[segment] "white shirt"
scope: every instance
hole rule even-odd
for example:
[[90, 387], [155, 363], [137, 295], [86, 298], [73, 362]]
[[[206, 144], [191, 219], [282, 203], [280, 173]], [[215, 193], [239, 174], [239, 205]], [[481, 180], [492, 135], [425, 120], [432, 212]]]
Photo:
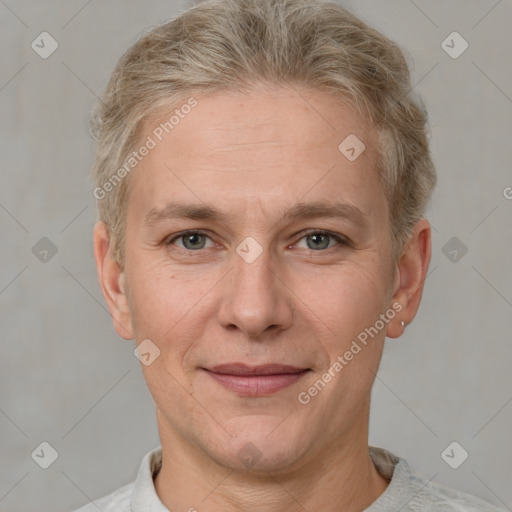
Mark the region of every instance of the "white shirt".
[[[412, 474], [408, 462], [381, 448], [369, 447], [370, 455], [379, 473], [390, 481], [384, 493], [369, 507], [361, 512], [499, 512], [506, 512], [468, 494], [433, 483], [422, 477]], [[74, 512], [113, 512], [170, 512], [161, 502], [155, 490], [153, 479], [161, 468], [162, 456], [161, 447], [147, 453], [142, 461], [136, 480], [103, 498], [96, 500]], [[189, 510], [201, 510], [200, 503], [191, 503]]]

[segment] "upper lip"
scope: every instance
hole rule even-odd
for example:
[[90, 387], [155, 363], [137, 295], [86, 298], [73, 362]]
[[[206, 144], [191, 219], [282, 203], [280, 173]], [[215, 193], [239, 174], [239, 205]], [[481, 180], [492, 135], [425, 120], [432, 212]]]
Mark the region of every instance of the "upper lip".
[[253, 366], [247, 365], [243, 363], [228, 363], [206, 368], [205, 369], [215, 373], [232, 375], [245, 376], [271, 375], [300, 373], [309, 369], [310, 368], [304, 368], [287, 365], [277, 364], [268, 364]]

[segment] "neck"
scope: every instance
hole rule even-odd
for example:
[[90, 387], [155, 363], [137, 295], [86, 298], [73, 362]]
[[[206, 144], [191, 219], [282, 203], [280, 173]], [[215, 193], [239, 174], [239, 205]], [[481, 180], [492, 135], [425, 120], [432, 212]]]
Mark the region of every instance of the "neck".
[[359, 512], [370, 506], [385, 490], [389, 482], [379, 474], [369, 455], [367, 439], [367, 422], [352, 430], [358, 434], [348, 439], [346, 435], [317, 456], [298, 464], [291, 471], [268, 472], [241, 471], [218, 464], [196, 447], [192, 446], [175, 431], [160, 424], [163, 460], [162, 467], [155, 480], [156, 491], [163, 504], [171, 510], [210, 512], [219, 510], [253, 512], [264, 510], [270, 512], [303, 512], [307, 510], [322, 510], [326, 512]]

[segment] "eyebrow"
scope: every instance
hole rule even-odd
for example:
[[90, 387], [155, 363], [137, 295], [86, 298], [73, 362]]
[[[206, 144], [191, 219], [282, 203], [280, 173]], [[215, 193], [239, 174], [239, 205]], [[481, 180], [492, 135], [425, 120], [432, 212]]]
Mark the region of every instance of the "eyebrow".
[[[298, 203], [286, 210], [280, 210], [282, 220], [294, 220], [320, 218], [339, 218], [349, 220], [359, 227], [363, 228], [367, 227], [368, 222], [367, 217], [358, 207], [347, 203], [337, 202], [311, 202], [309, 203]], [[164, 220], [184, 218], [194, 220], [203, 220], [218, 221], [226, 224], [228, 218], [227, 214], [213, 207], [206, 205], [177, 202], [169, 202], [164, 208], [154, 208], [149, 211], [145, 217], [144, 224], [148, 226], [158, 223]]]

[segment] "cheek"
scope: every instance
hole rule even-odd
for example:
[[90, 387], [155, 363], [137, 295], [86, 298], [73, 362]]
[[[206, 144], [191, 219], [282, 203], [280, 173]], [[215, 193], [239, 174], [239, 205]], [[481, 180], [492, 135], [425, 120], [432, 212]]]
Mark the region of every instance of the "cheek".
[[197, 296], [202, 296], [204, 286], [198, 279], [177, 279], [175, 273], [172, 268], [157, 262], [156, 263], [149, 253], [147, 258], [140, 257], [131, 261], [131, 265], [127, 267], [127, 277], [130, 284], [130, 305], [136, 331], [148, 338], [150, 335], [160, 337], [165, 331], [170, 329], [186, 315]]
[[160, 349], [160, 355], [152, 365], [152, 376], [157, 371], [162, 374], [166, 369], [177, 375], [183, 373], [183, 363], [188, 353], [199, 339], [204, 338], [203, 331], [213, 313], [211, 300], [212, 288], [220, 277], [212, 275], [210, 280], [206, 275], [200, 279], [191, 273], [184, 277], [177, 274], [175, 270], [166, 265], [152, 265], [150, 261], [145, 265], [140, 261], [137, 269], [145, 269], [141, 272], [130, 274], [130, 286], [131, 292], [130, 307], [134, 331], [137, 341], [140, 342], [145, 339], [149, 339]]
[[[376, 265], [348, 263], [320, 277], [321, 281], [316, 281], [315, 287], [306, 287], [297, 295], [302, 296], [309, 290], [310, 304], [315, 304], [314, 308], [334, 333], [337, 339], [347, 340], [357, 335], [359, 331], [373, 324], [388, 306], [387, 302], [390, 295], [390, 278], [385, 274], [384, 269]], [[313, 278], [309, 285], [315, 283]]]
[[332, 378], [334, 395], [339, 393], [339, 401], [352, 400], [348, 397], [360, 397], [370, 390], [374, 378], [371, 372], [376, 373], [382, 352], [385, 330], [381, 324], [380, 315], [385, 313], [389, 307], [388, 302], [390, 277], [378, 266], [364, 266], [348, 265], [323, 281], [322, 295], [317, 294], [317, 300], [323, 303], [323, 307], [317, 307], [318, 314], [330, 329], [330, 335], [321, 343], [328, 356], [327, 366], [322, 369], [326, 372], [330, 369], [334, 377], [325, 376], [327, 380]]

